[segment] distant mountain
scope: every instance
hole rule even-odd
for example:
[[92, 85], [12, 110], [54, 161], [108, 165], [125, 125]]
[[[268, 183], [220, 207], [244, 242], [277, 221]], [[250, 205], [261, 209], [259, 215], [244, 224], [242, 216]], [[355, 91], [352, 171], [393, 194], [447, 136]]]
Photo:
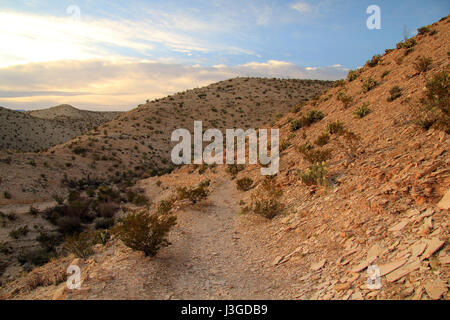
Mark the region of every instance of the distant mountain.
[[119, 116], [121, 112], [97, 112], [80, 110], [68, 105], [60, 105], [52, 108], [34, 111], [24, 111], [12, 110], [0, 107], [0, 124], [2, 129], [0, 132], [0, 149], [6, 150], [39, 151], [67, 141]]

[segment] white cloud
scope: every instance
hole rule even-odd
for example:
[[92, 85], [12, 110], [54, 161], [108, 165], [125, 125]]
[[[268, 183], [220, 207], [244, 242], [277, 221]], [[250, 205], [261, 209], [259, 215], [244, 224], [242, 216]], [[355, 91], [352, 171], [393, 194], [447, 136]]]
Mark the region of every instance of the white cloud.
[[302, 14], [304, 14], [312, 11], [312, 7], [307, 3], [302, 1], [298, 1], [300, 2], [292, 3], [290, 6], [290, 8], [297, 11]]
[[149, 59], [153, 57], [155, 46], [162, 46], [176, 52], [186, 53], [188, 56], [194, 52], [203, 53], [218, 52], [232, 54], [253, 54], [251, 50], [201, 40], [196, 33], [200, 31], [209, 32], [215, 28], [215, 24], [210, 24], [176, 15], [164, 15], [156, 19], [146, 19], [135, 21], [118, 18], [114, 19], [94, 18], [84, 15], [80, 21], [74, 21], [67, 17], [60, 17], [32, 14], [27, 14], [10, 11], [2, 11], [0, 15], [0, 43], [9, 44], [0, 46], [0, 67], [36, 62], [53, 61], [72, 59], [77, 60], [132, 57], [141, 56]]

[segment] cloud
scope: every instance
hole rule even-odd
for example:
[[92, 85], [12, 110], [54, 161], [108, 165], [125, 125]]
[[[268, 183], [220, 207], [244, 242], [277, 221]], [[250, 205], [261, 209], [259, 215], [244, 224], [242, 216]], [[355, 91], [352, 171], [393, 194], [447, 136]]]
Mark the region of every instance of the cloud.
[[167, 51], [190, 54], [194, 52], [202, 54], [214, 52], [233, 54], [254, 54], [251, 50], [228, 45], [218, 42], [203, 40], [202, 33], [217, 32], [221, 26], [178, 14], [167, 14], [157, 11], [148, 11], [148, 19], [131, 20], [119, 17], [112, 19], [93, 17], [82, 14], [80, 20], [63, 17], [7, 11], [1, 11], [0, 16], [0, 43], [7, 44], [0, 47], [0, 67], [36, 62], [67, 60], [77, 60], [134, 57], [140, 57], [146, 59], [167, 55]]
[[300, 2], [292, 3], [290, 6], [290, 8], [297, 11], [302, 14], [304, 14], [312, 11], [312, 7], [308, 4], [302, 1], [298, 1]]
[[221, 65], [207, 66], [141, 61], [119, 60], [89, 60], [85, 61], [60, 61], [19, 65], [0, 69], [0, 105], [7, 107], [24, 109], [48, 107], [59, 104], [66, 103], [79, 107], [95, 110], [129, 110], [148, 99], [158, 98], [184, 90], [239, 76], [288, 78], [321, 79], [333, 80], [345, 77], [346, 72], [341, 66], [317, 67], [301, 67], [286, 61], [271, 60], [264, 62], [253, 62], [232, 66]]

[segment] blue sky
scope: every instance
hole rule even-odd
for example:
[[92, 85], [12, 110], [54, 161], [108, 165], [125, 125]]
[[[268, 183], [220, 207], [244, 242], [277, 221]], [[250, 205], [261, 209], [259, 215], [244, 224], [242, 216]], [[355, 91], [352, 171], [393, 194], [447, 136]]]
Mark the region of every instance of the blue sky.
[[[302, 0], [298, 1], [238, 0], [183, 1], [179, 0], [151, 1], [119, 1], [89, 0], [80, 1], [0, 0], [0, 41], [9, 45], [0, 47], [0, 105], [20, 109], [47, 107], [59, 103], [69, 103], [89, 109], [130, 109], [143, 101], [235, 76], [255, 76], [336, 79], [344, 77], [348, 70], [361, 66], [373, 55], [395, 46], [405, 35], [412, 36], [418, 27], [432, 23], [449, 14], [450, 0], [397, 0], [393, 1], [337, 0]], [[366, 10], [369, 5], [378, 5], [381, 10], [381, 30], [369, 30], [366, 26], [367, 15]]]

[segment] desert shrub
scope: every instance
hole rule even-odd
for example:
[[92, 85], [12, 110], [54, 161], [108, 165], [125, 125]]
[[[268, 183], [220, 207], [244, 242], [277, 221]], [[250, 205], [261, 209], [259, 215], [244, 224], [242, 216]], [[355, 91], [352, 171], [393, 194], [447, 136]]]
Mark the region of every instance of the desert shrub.
[[69, 202], [72, 202], [77, 200], [80, 199], [81, 195], [79, 191], [73, 190], [69, 192], [68, 199]]
[[36, 239], [41, 245], [43, 248], [50, 252], [51, 251], [56, 251], [57, 246], [63, 241], [61, 234], [57, 233], [50, 233], [43, 231], [45, 232], [40, 232], [39, 236]]
[[77, 216], [64, 216], [57, 219], [57, 223], [58, 229], [61, 233], [66, 235], [68, 234], [72, 234], [78, 232], [80, 232], [82, 229], [81, 221], [79, 217]]
[[102, 202], [118, 202], [120, 199], [120, 193], [119, 191], [112, 188], [113, 187], [100, 186], [97, 191], [97, 199]]
[[391, 102], [401, 97], [402, 93], [402, 89], [398, 86], [394, 86], [394, 87], [390, 89], [389, 94], [390, 92], [390, 95], [387, 100], [389, 102]]
[[78, 155], [82, 155], [86, 154], [87, 150], [85, 148], [78, 146], [76, 147], [72, 150], [73, 152], [74, 153]]
[[351, 106], [352, 102], [353, 102], [353, 98], [351, 96], [347, 96], [343, 91], [340, 91], [337, 97], [338, 101], [341, 101], [343, 105], [346, 109]]
[[336, 121], [328, 123], [327, 128], [327, 132], [332, 135], [332, 134], [336, 134], [339, 135], [344, 133], [345, 129], [344, 123], [343, 123], [339, 121]]
[[58, 205], [62, 205], [64, 203], [64, 199], [63, 197], [56, 194], [55, 193], [52, 197], [54, 201], [56, 201]]
[[5, 199], [12, 199], [12, 196], [10, 192], [6, 191], [5, 190], [3, 194]]
[[383, 72], [381, 76], [382, 80], [383, 79], [388, 75], [391, 73], [389, 72], [391, 71], [387, 70]]
[[95, 219], [94, 224], [95, 222], [95, 229], [107, 229], [111, 228], [114, 224], [116, 219], [112, 218], [98, 217], [100, 218]]
[[18, 239], [27, 235], [29, 231], [28, 226], [24, 226], [20, 227], [11, 231], [9, 234], [10, 237], [14, 239]]
[[326, 132], [322, 132], [320, 136], [316, 139], [314, 143], [319, 146], [325, 146], [330, 140], [330, 135]]
[[9, 254], [13, 253], [13, 247], [7, 242], [0, 242], [0, 253], [1, 253], [5, 255], [9, 255]]
[[84, 259], [93, 254], [93, 250], [92, 248], [94, 244], [94, 238], [92, 232], [82, 232], [80, 233], [74, 233], [73, 235], [65, 237], [64, 246], [64, 250], [75, 255], [77, 257]]
[[425, 26], [417, 29], [419, 35], [425, 35], [430, 34], [428, 35], [433, 35], [437, 33], [437, 30], [431, 29], [432, 28], [428, 25], [429, 26]]
[[300, 105], [297, 105], [291, 108], [290, 112], [292, 113], [296, 113], [300, 112], [303, 106], [303, 104], [298, 104]]
[[318, 164], [314, 164], [304, 171], [299, 171], [298, 173], [302, 182], [308, 185], [319, 185], [326, 186], [327, 184], [327, 177], [326, 179], [327, 171], [327, 167], [325, 163], [320, 163]]
[[119, 208], [115, 203], [109, 202], [105, 202], [107, 203], [99, 203], [97, 206], [97, 214], [99, 217], [106, 218], [110, 218], [114, 217], [114, 216], [119, 209]]
[[320, 111], [314, 110], [310, 110], [312, 111], [309, 111], [304, 119], [304, 126], [308, 126], [323, 119], [326, 116]]
[[351, 69], [348, 73], [347, 78], [348, 81], [350, 82], [355, 80], [355, 78], [356, 80], [359, 74], [358, 71], [352, 70]]
[[253, 212], [268, 219], [272, 219], [276, 216], [281, 212], [283, 211], [284, 207], [278, 200], [273, 198], [268, 198], [270, 199], [256, 199], [253, 205]]
[[415, 63], [414, 61], [414, 66], [417, 72], [422, 73], [424, 73], [428, 71], [429, 70], [433, 60], [432, 59], [431, 57], [427, 57], [419, 56], [418, 58], [417, 56]]
[[168, 214], [173, 207], [173, 201], [165, 200], [161, 200], [158, 205], [157, 212], [159, 214]]
[[373, 56], [371, 60], [367, 61], [366, 64], [367, 65], [370, 67], [374, 67], [381, 63], [382, 59], [382, 56], [380, 55], [377, 55]]
[[199, 186], [205, 188], [209, 187], [211, 182], [210, 179], [206, 179], [204, 180], [201, 182], [200, 182]]
[[316, 122], [317, 122], [321, 120], [326, 116], [320, 111], [314, 110], [310, 110], [306, 115], [304, 115], [300, 118], [292, 121], [290, 125], [290, 128], [292, 132], [299, 130], [300, 128], [309, 126]]
[[130, 214], [121, 221], [121, 223], [117, 224], [114, 231], [121, 240], [129, 247], [135, 250], [144, 252], [146, 256], [155, 256], [160, 248], [170, 245], [170, 243], [167, 239], [167, 236], [172, 227], [176, 225], [176, 217], [169, 214], [161, 214], [157, 213], [151, 214], [145, 210], [140, 210]]
[[411, 38], [409, 39], [408, 39], [403, 42], [398, 43], [396, 47], [398, 48], [396, 49], [403, 49], [401, 48], [409, 49], [413, 48], [417, 43], [417, 41], [415, 39]]
[[284, 151], [292, 145], [292, 143], [290, 141], [286, 140], [285, 140], [281, 142], [280, 145], [280, 152], [283, 152]]
[[197, 202], [207, 198], [208, 194], [208, 189], [204, 186], [200, 186], [199, 184], [199, 186], [192, 188], [183, 187], [177, 188], [178, 199], [180, 200], [189, 199], [193, 204], [197, 203]]
[[35, 208], [32, 206], [30, 206], [29, 213], [31, 215], [35, 217], [36, 216], [39, 214], [39, 210]]
[[52, 251], [47, 251], [46, 249], [42, 248], [38, 248], [36, 249], [30, 249], [20, 252], [17, 258], [20, 264], [23, 265], [27, 265], [25, 264], [36, 266], [41, 266], [45, 264], [51, 260], [52, 258], [56, 257], [56, 254]]
[[236, 181], [237, 187], [237, 189], [243, 191], [247, 191], [251, 189], [253, 184], [253, 180], [250, 178], [246, 177], [241, 179], [240, 179]]
[[450, 105], [449, 82], [450, 77], [448, 71], [443, 71], [436, 74], [431, 78], [427, 82], [425, 95], [422, 99], [422, 105], [417, 116], [415, 123], [422, 127], [423, 129], [427, 130], [432, 127], [435, 127], [444, 131], [450, 134]]
[[96, 213], [91, 210], [91, 205], [92, 201], [87, 199], [85, 199], [81, 198], [77, 200], [70, 203], [66, 205], [66, 214], [69, 216], [73, 217], [77, 217], [84, 223], [90, 223], [95, 218], [95, 214]]
[[150, 204], [150, 200], [148, 198], [145, 194], [139, 193], [141, 194], [137, 194], [134, 198], [133, 201], [132, 201], [134, 205], [139, 206], [146, 206]]
[[304, 158], [304, 159], [313, 164], [316, 163], [320, 163], [328, 160], [331, 159], [332, 154], [332, 150], [330, 149], [322, 149], [324, 150], [312, 148], [310, 149], [305, 149], [301, 152]]
[[298, 130], [302, 127], [302, 121], [299, 119], [295, 119], [297, 120], [293, 120], [290, 124], [290, 129], [293, 133], [294, 132]]
[[365, 79], [362, 84], [362, 89], [363, 93], [367, 93], [368, 92], [377, 86], [377, 81], [376, 81], [371, 77], [369, 77]]
[[356, 108], [354, 112], [354, 113], [357, 117], [362, 118], [369, 114], [371, 111], [371, 110], [368, 103], [365, 103], [361, 106]]
[[276, 180], [275, 176], [267, 176], [261, 183], [262, 190], [259, 190], [258, 193], [254, 194], [252, 198], [252, 202], [246, 211], [252, 211], [252, 212], [268, 219], [272, 219], [284, 211], [284, 206], [279, 199], [283, 193], [281, 188], [276, 184]]
[[245, 168], [244, 165], [240, 164], [229, 164], [227, 167], [227, 171], [232, 175], [236, 175]]

